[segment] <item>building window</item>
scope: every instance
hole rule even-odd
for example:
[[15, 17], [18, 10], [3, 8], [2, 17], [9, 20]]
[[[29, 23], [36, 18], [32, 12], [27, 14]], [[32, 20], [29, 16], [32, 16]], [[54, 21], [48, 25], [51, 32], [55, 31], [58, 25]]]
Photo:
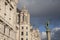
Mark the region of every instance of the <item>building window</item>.
[[28, 32], [26, 32], [26, 36], [28, 36]]
[[25, 39], [28, 40], [28, 38]]
[[10, 8], [10, 12], [12, 9], [13, 8]]
[[4, 34], [5, 32], [6, 24], [5, 26], [4, 24]]
[[4, 27], [4, 34], [6, 31], [6, 27], [9, 25], [5, 24]]
[[11, 20], [11, 18], [8, 19]]
[[22, 28], [23, 29], [24, 29], [23, 25]]
[[5, 40], [5, 39], [4, 38], [4, 40]]
[[11, 29], [9, 29], [9, 35], [10, 37], [10, 33]]
[[21, 32], [21, 35], [23, 35], [23, 32]]
[[7, 1], [7, 4], [8, 2], [13, 9], [15, 8], [10, 4], [9, 0], [5, 0]]
[[25, 28], [28, 29], [28, 27]]
[[0, 9], [1, 11], [1, 7]]
[[4, 28], [4, 34], [5, 32], [5, 26]]
[[20, 39], [23, 40], [23, 38]]
[[6, 5], [7, 5], [6, 1], [5, 4]]
[[16, 30], [18, 30], [19, 29], [16, 25]]
[[6, 13], [3, 14], [6, 16]]
[[9, 1], [7, 0], [6, 1], [9, 3]]

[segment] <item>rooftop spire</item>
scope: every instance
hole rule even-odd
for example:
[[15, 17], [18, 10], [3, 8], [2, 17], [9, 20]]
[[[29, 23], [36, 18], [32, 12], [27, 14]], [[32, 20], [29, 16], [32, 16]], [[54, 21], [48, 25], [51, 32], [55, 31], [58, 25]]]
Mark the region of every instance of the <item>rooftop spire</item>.
[[29, 13], [28, 12], [28, 11], [25, 5], [24, 4], [21, 11]]
[[27, 6], [23, 5], [22, 9], [26, 9], [26, 7]]

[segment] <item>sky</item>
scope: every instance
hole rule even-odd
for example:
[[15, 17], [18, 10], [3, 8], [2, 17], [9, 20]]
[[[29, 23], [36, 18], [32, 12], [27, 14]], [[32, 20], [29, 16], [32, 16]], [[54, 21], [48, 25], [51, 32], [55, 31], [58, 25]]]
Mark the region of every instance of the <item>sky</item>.
[[[60, 27], [56, 27], [52, 29], [54, 30], [51, 31], [51, 40], [60, 40]], [[42, 37], [41, 35], [42, 40], [46, 40], [46, 32], [42, 32]]]
[[[46, 32], [45, 27], [46, 21], [49, 20], [50, 24], [49, 22], [49, 27], [51, 31], [51, 35], [54, 35], [50, 37], [52, 37], [52, 40], [60, 40], [59, 36], [60, 34], [60, 0], [19, 0], [18, 5], [17, 4], [18, 9], [20, 9], [25, 5], [30, 14], [31, 18], [31, 24], [32, 24], [34, 28], [38, 28], [42, 34], [43, 38], [41, 39], [46, 40], [46, 36], [44, 35], [46, 35], [45, 30]], [[57, 31], [56, 32], [56, 30], [57, 30]], [[55, 39], [55, 37], [56, 37], [56, 38]]]
[[45, 31], [45, 24], [48, 19], [50, 22], [49, 26], [50, 28], [51, 29], [55, 27], [60, 27], [60, 0], [19, 0], [17, 7], [20, 9], [25, 5], [31, 16], [31, 23], [36, 29], [36, 27], [40, 29], [40, 31]]

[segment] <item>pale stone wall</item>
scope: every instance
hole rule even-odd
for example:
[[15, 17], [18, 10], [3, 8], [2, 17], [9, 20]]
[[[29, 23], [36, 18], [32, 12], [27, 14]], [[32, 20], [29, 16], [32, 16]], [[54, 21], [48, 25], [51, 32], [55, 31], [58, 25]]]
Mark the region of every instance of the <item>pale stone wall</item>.
[[[19, 0], [17, 0], [13, 1], [15, 0], [11, 1], [10, 0], [6, 1], [7, 0], [1, 0], [0, 3], [0, 16], [12, 26], [15, 28], [14, 26], [17, 26], [15, 25], [16, 23], [16, 2], [14, 2]], [[8, 1], [10, 2], [8, 4]], [[14, 21], [13, 22], [13, 20], [14, 20]], [[14, 30], [15, 30], [15, 29], [14, 28]]]
[[33, 29], [31, 32], [31, 40], [41, 40], [40, 33], [38, 29]]
[[[26, 6], [22, 7], [22, 9], [20, 13], [20, 24], [23, 24], [24, 21], [25, 24], [29, 24], [30, 26], [30, 15], [28, 11], [25, 7]], [[23, 22], [23, 16], [25, 16], [24, 20], [25, 19]]]
[[0, 40], [3, 40], [4, 38], [2, 34], [0, 32]]
[[11, 40], [9, 39], [13, 40], [17, 40], [15, 39], [16, 35], [15, 31], [13, 29], [3, 22], [0, 21], [0, 36], [1, 34], [0, 39], [4, 39], [9, 40], [7, 39]]
[[0, 32], [3, 33], [4, 31], [4, 24], [3, 26], [2, 22], [0, 22]]
[[47, 40], [51, 40], [51, 35], [50, 30], [48, 31], [46, 31]]
[[16, 40], [16, 23], [17, 25], [16, 20], [17, 22], [16, 16], [17, 18], [16, 13], [16, 8], [18, 1], [19, 0], [0, 0], [0, 40]]
[[[30, 31], [30, 26], [25, 24], [26, 25], [20, 25], [20, 40], [21, 40], [22, 37], [24, 40], [26, 40], [28, 37], [28, 40], [32, 39], [31, 38]], [[29, 35], [26, 35], [26, 31], [28, 34]], [[23, 35], [21, 35], [22, 33], [23, 31]], [[22, 28], [23, 26], [23, 30]], [[29, 29], [26, 29], [27, 28]]]
[[20, 22], [19, 17], [19, 12], [17, 12], [17, 19], [16, 17], [17, 21], [17, 22], [16, 26], [17, 24], [16, 29], [16, 40], [19, 40], [20, 38], [20, 33], [19, 26], [20, 28], [19, 23], [20, 23], [19, 20]]
[[20, 39], [19, 36], [20, 38], [19, 31], [18, 29], [16, 35], [17, 33], [16, 38], [16, 40], [19, 40]]
[[4, 19], [4, 15], [5, 9], [4, 0], [0, 0], [0, 17], [1, 15]]
[[9, 29], [6, 25], [5, 32], [5, 34], [9, 36]]
[[[20, 29], [19, 27], [20, 31], [20, 35], [18, 36], [20, 36], [20, 40], [31, 40], [31, 36], [30, 29], [31, 29], [30, 24], [30, 16], [29, 12], [24, 8], [26, 7], [23, 7], [19, 15], [20, 15], [20, 25], [19, 23], [20, 27], [19, 25]], [[25, 19], [25, 17], [26, 17], [26, 18]], [[22, 32], [23, 32], [23, 33], [22, 34]]]

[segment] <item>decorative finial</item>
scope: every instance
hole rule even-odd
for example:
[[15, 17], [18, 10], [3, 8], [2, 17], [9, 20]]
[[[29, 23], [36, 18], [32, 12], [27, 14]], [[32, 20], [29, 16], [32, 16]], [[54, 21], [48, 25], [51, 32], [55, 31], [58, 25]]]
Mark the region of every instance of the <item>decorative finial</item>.
[[22, 9], [26, 9], [26, 7], [27, 6], [23, 5]]

